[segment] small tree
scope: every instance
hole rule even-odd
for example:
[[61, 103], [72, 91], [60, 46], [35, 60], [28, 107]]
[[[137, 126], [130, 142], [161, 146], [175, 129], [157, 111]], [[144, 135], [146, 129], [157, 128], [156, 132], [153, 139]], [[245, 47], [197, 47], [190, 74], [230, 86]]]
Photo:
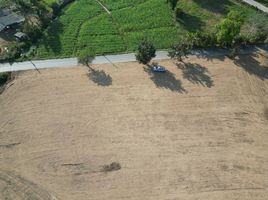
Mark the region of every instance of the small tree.
[[144, 64], [148, 64], [151, 60], [153, 58], [156, 56], [156, 50], [153, 44], [150, 42], [146, 40], [142, 40], [139, 45], [138, 47], [138, 51], [136, 55], [136, 60], [140, 63]]
[[235, 21], [235, 20], [228, 19], [224, 19], [217, 27], [217, 35], [216, 33], [217, 41], [218, 43], [224, 46], [228, 46], [232, 45], [232, 44], [237, 36], [238, 36], [240, 32], [241, 25], [240, 23]]
[[217, 41], [220, 45], [227, 46], [233, 46], [236, 39], [240, 34], [240, 30], [243, 23], [245, 19], [245, 13], [241, 11], [230, 11], [227, 16], [227, 18], [223, 19], [216, 28], [217, 28], [217, 34], [216, 32]]
[[94, 60], [96, 55], [94, 51], [90, 48], [86, 48], [82, 50], [81, 50], [78, 56], [78, 62], [89, 67], [90, 67], [90, 65], [93, 61]]
[[168, 53], [168, 54], [171, 59], [175, 59], [179, 61], [183, 61], [182, 59], [183, 57], [187, 57], [187, 55], [191, 52], [192, 46], [192, 42], [186, 41], [184, 38], [182, 41], [177, 44], [172, 46], [169, 52]]
[[33, 43], [37, 42], [37, 41], [40, 37], [42, 35], [42, 31], [40, 25], [38, 24], [34, 24], [29, 22], [25, 22], [23, 27], [23, 31]]

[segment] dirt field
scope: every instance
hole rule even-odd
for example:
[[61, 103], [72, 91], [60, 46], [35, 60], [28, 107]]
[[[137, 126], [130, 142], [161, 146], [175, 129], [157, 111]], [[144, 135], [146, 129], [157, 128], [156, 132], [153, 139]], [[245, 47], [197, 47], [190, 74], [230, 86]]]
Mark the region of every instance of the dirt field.
[[[13, 83], [0, 97], [0, 199], [85, 200], [204, 200], [268, 200], [268, 192], [268, 59], [262, 56], [252, 55], [238, 58], [234, 63], [226, 58], [213, 59], [195, 58], [185, 60], [187, 68], [182, 64], [177, 66], [171, 61], [161, 61], [171, 71], [166, 74], [153, 74], [136, 63], [94, 66], [95, 70], [90, 72], [84, 67], [77, 68], [45, 70], [20, 73]], [[104, 173], [103, 166], [113, 162], [119, 162], [122, 169]]]

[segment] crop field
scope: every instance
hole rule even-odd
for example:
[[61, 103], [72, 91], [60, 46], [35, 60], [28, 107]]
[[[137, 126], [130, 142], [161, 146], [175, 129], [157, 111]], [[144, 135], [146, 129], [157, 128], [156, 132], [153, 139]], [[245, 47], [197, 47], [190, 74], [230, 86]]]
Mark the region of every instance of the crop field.
[[[154, 74], [146, 67], [135, 62], [98, 65], [91, 66], [94, 71], [82, 66], [73, 68], [40, 70], [39, 72], [33, 70], [19, 73], [0, 96], [0, 200], [185, 200], [267, 200], [268, 194], [268, 67], [268, 53], [238, 56], [235, 61], [223, 57], [217, 58], [204, 58], [190, 57], [184, 60], [185, 64], [167, 60], [158, 61], [169, 70], [164, 74]], [[106, 168], [113, 162], [121, 166], [112, 171]]]
[[105, 0], [101, 0], [102, 4], [110, 11], [110, 15], [94, 0], [78, 0], [65, 8], [63, 14], [50, 24], [39, 43], [37, 49], [36, 58], [65, 57], [76, 56], [80, 49], [88, 46], [94, 49], [97, 54], [101, 54], [125, 52], [130, 52], [136, 50], [139, 41], [144, 38], [151, 40], [158, 49], [164, 49], [168, 48], [177, 41], [181, 36], [190, 31], [209, 31], [214, 29], [215, 24], [221, 20], [231, 9], [244, 9], [248, 13], [255, 12], [254, 10], [238, 3], [234, 0], [206, 0], [202, 1], [188, 0], [180, 0], [177, 6], [183, 9], [184, 13], [180, 20], [176, 20], [174, 14], [166, 0]]

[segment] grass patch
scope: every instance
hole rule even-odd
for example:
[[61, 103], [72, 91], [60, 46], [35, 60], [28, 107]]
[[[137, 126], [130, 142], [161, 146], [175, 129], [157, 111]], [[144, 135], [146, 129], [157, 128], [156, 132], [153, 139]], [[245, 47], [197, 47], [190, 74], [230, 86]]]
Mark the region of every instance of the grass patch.
[[153, 0], [102, 0], [101, 2], [113, 13], [109, 16], [95, 0], [78, 0], [68, 6], [63, 11], [63, 15], [53, 21], [44, 33], [44, 35], [38, 44], [37, 52], [35, 58], [49, 58], [72, 57], [77, 56], [80, 50], [87, 47], [93, 48], [97, 54], [118, 53], [135, 51], [139, 42], [142, 38], [147, 38], [152, 41], [158, 49], [165, 49], [170, 47], [170, 45], [178, 41], [180, 37], [184, 35], [188, 32], [197, 31], [212, 31], [217, 23], [231, 10], [238, 9], [243, 9], [249, 14], [257, 11], [233, 0], [180, 0], [177, 5], [183, 12], [182, 16], [176, 21], [174, 14], [166, 0], [161, 0], [157, 1]]

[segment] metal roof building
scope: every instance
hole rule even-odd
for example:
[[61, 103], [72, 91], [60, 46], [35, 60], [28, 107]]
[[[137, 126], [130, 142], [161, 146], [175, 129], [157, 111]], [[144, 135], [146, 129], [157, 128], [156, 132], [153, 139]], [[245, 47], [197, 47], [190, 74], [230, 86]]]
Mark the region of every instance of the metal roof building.
[[0, 9], [0, 32], [6, 28], [6, 27], [11, 25], [20, 23], [24, 21], [25, 19], [24, 17], [20, 16], [13, 12], [7, 9]]

